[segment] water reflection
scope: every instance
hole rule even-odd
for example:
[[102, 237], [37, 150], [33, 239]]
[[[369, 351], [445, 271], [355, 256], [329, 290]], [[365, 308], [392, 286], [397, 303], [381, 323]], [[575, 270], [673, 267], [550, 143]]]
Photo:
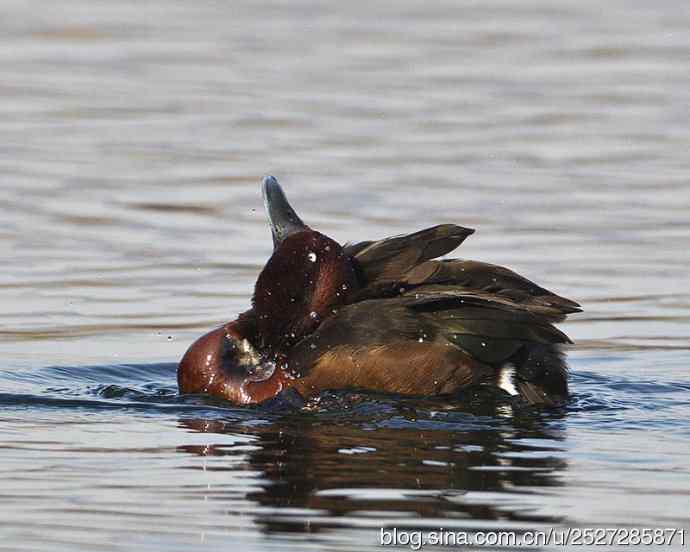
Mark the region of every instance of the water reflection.
[[[179, 420], [180, 428], [210, 434], [249, 434], [255, 437], [252, 447], [239, 449], [221, 444], [179, 446], [178, 451], [203, 456], [232, 457], [226, 467], [213, 469], [260, 473], [263, 480], [258, 491], [249, 492], [246, 498], [259, 506], [254, 521], [266, 532], [311, 532], [342, 524], [344, 517], [375, 520], [378, 525], [393, 523], [398, 527], [415, 527], [422, 520], [438, 520], [444, 527], [461, 526], [468, 520], [553, 524], [562, 521], [561, 517], [536, 512], [531, 505], [542, 489], [563, 486], [562, 477], [569, 465], [562, 454], [565, 436], [559, 420], [563, 414], [544, 415], [532, 413], [503, 419], [500, 405], [496, 407], [495, 416], [475, 415], [458, 408], [445, 410], [430, 408], [428, 404], [416, 405], [409, 401], [401, 405], [387, 405], [394, 411], [368, 419], [354, 407], [354, 412], [289, 414], [268, 424], [249, 429], [238, 424], [215, 419], [185, 418]], [[380, 403], [373, 408], [381, 411]]]

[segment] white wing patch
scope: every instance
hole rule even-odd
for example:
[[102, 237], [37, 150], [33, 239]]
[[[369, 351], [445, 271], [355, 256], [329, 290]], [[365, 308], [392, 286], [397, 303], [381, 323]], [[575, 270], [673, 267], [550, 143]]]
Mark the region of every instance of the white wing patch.
[[513, 382], [514, 380], [516, 369], [514, 365], [508, 363], [501, 367], [497, 384], [497, 386], [505, 391], [512, 396], [518, 395], [519, 393]]

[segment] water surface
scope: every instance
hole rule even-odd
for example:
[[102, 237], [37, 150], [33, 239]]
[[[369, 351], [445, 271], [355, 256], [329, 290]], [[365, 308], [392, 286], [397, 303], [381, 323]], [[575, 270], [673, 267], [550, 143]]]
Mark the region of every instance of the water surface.
[[[219, 550], [236, 545], [248, 550], [359, 550], [376, 545], [380, 527], [481, 531], [559, 526], [686, 527], [690, 500], [690, 156], [690, 6], [681, 2], [444, 2], [348, 3], [337, 8], [318, 2], [92, 2], [69, 0], [53, 10], [38, 2], [5, 2], [0, 9], [0, 254], [4, 265], [0, 275], [0, 550]], [[195, 337], [246, 308], [256, 274], [272, 250], [257, 183], [267, 172], [279, 177], [305, 221], [341, 241], [385, 236], [452, 221], [478, 230], [461, 248], [461, 256], [507, 265], [586, 308], [561, 326], [577, 342], [570, 352], [573, 401], [563, 412], [515, 412], [500, 405], [474, 405], [373, 396], [328, 397], [309, 411], [231, 408], [219, 401], [177, 396], [174, 364]]]

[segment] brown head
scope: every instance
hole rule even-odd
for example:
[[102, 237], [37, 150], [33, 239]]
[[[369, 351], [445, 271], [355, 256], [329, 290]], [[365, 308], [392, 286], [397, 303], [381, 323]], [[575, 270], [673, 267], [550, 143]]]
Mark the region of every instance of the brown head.
[[250, 404], [262, 402], [277, 395], [288, 383], [285, 374], [272, 362], [263, 359], [247, 337], [252, 335], [254, 322], [252, 310], [240, 315], [237, 320], [228, 323], [205, 334], [192, 344], [183, 357], [178, 368], [178, 386], [181, 394], [205, 394], [223, 398], [237, 404]]
[[338, 243], [306, 226], [292, 209], [276, 179], [269, 176], [263, 180], [263, 195], [273, 237], [274, 251], [256, 282], [252, 309], [231, 322], [204, 335], [191, 345], [181, 361], [178, 371], [178, 384], [181, 393], [203, 393], [224, 398], [238, 404], [257, 403], [269, 399], [291, 384], [293, 376], [286, 372], [289, 350], [299, 339], [309, 334], [340, 305], [344, 303], [348, 294], [356, 288], [356, 277], [352, 262]]

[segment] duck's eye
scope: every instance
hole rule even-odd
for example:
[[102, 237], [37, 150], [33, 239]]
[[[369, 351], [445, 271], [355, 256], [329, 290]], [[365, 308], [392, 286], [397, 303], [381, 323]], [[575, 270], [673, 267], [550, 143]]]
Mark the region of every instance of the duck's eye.
[[258, 354], [250, 342], [246, 338], [240, 341], [232, 340], [228, 340], [225, 351], [226, 358], [231, 360], [237, 365], [250, 368], [259, 364], [260, 358]]

